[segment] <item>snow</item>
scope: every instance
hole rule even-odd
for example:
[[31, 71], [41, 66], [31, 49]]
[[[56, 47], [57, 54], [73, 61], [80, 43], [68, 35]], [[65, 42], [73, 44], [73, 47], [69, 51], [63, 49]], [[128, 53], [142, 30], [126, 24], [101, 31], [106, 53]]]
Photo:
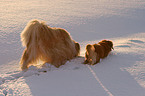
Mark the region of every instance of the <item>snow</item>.
[[[0, 96], [144, 96], [145, 94], [145, 26], [145, 12], [145, 4], [144, 0], [1, 0], [0, 3], [0, 46]], [[56, 68], [50, 64], [46, 64], [38, 68], [35, 66], [30, 66], [28, 72], [22, 72], [19, 67], [19, 61], [21, 57], [22, 52], [24, 48], [21, 45], [20, 38], [20, 34], [27, 22], [32, 19], [46, 20], [47, 24], [53, 27], [60, 27], [65, 29], [70, 32], [73, 39], [80, 43], [81, 47], [81, 52], [80, 56], [69, 61], [64, 65], [59, 68]], [[87, 65], [82, 64], [84, 60], [85, 46], [88, 44], [93, 44], [98, 42], [103, 39], [108, 39], [113, 41], [114, 45], [114, 49], [107, 58], [101, 60], [101, 62], [93, 66]]]

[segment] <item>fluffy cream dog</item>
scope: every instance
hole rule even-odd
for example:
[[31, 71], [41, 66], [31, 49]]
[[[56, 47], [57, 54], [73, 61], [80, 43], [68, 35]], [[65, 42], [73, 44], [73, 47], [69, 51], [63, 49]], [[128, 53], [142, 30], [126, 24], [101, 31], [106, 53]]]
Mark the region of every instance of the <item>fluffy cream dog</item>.
[[41, 22], [37, 20], [33, 20], [29, 22], [28, 23], [24, 29], [21, 34], [21, 37], [22, 45], [26, 47], [24, 51], [20, 62], [21, 66], [21, 69], [24, 70], [28, 68], [31, 64], [37, 64], [37, 61], [41, 60], [42, 61], [45, 63], [50, 63], [58, 68], [60, 66], [64, 64], [65, 64], [66, 61], [71, 59], [79, 55], [80, 49], [80, 45], [73, 40], [72, 39], [67, 31], [63, 29], [59, 28], [53, 28], [46, 25], [45, 22]]

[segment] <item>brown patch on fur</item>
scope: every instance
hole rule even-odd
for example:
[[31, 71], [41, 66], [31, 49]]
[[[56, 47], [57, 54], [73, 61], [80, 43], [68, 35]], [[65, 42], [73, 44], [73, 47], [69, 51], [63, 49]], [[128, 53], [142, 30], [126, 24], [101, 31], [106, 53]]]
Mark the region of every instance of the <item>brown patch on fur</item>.
[[108, 40], [104, 40], [100, 41], [98, 44], [94, 44], [92, 45], [88, 44], [86, 47], [85, 59], [84, 64], [90, 63], [89, 64], [93, 65], [101, 61], [99, 60], [102, 59], [108, 56], [109, 52], [113, 49], [113, 42]]
[[60, 66], [64, 64], [65, 64], [66, 61], [71, 59], [79, 55], [80, 49], [80, 45], [71, 38], [69, 33], [65, 30], [60, 28], [52, 28], [48, 26], [43, 22], [39, 22], [38, 20], [34, 20], [30, 21], [22, 32], [21, 35], [21, 39], [23, 46], [25, 46], [26, 47], [23, 53], [20, 63], [21, 65], [21, 69], [24, 70], [28, 68], [30, 64], [36, 64], [39, 59], [45, 63], [50, 63], [58, 68]]

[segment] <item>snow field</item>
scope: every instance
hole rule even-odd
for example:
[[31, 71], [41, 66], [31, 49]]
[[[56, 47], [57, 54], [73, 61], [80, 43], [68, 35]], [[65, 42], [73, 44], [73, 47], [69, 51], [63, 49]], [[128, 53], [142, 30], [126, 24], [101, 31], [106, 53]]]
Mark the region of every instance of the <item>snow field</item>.
[[[46, 64], [41, 68], [36, 68], [35, 66], [31, 66], [27, 72], [16, 71], [16, 70], [8, 73], [4, 73], [0, 79], [0, 85], [1, 93], [3, 93], [3, 95], [25, 95], [27, 91], [27, 95], [32, 95], [37, 96], [49, 94], [55, 96], [83, 96], [81, 95], [88, 96], [88, 95], [95, 96], [108, 96], [144, 96], [145, 92], [144, 90], [145, 86], [145, 69], [144, 71], [145, 58], [143, 53], [145, 52], [144, 48], [145, 46], [145, 36], [144, 32], [139, 34], [135, 34], [131, 36], [121, 38], [115, 38], [109, 39], [114, 42], [114, 50], [110, 53], [108, 57], [102, 60], [101, 61], [100, 63], [93, 66], [81, 64], [84, 60], [84, 56], [79, 57], [75, 58], [59, 68], [56, 68], [48, 64]], [[96, 44], [99, 40], [95, 41], [90, 41], [92, 44], [96, 42]], [[86, 50], [82, 48], [82, 52], [83, 54]], [[9, 65], [9, 67], [11, 66], [15, 66], [19, 67], [16, 65]], [[80, 45], [82, 46], [84, 43]]]
[[[145, 4], [144, 0], [1, 0], [0, 3], [0, 66], [0, 96], [144, 96], [145, 92], [145, 26], [144, 28], [145, 22]], [[27, 22], [32, 19], [37, 19], [46, 21], [46, 23], [52, 27], [60, 27], [66, 29], [71, 35], [73, 39], [80, 43], [81, 47], [81, 56], [69, 61], [63, 66], [56, 68], [47, 64], [38, 68], [32, 65], [27, 72], [20, 71], [19, 67], [19, 63], [22, 52], [24, 48], [21, 45], [20, 38], [20, 34]], [[85, 46], [88, 44], [93, 44], [98, 42], [103, 39], [108, 39], [113, 41], [115, 50], [112, 51], [107, 58], [101, 60], [101, 62], [93, 66], [85, 65], [81, 63], [84, 61]]]

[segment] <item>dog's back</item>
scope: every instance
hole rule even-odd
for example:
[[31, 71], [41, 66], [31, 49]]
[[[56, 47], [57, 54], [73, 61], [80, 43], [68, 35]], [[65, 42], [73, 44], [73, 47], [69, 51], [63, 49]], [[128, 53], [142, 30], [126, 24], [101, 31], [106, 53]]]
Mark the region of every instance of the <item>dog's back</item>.
[[93, 45], [95, 49], [96, 54], [97, 53], [98, 54], [100, 58], [104, 58], [104, 49], [105, 51], [104, 47], [99, 44], [95, 44]]
[[104, 48], [104, 57], [107, 57], [109, 53], [113, 48], [113, 42], [108, 40], [103, 40], [98, 43], [99, 44]]

